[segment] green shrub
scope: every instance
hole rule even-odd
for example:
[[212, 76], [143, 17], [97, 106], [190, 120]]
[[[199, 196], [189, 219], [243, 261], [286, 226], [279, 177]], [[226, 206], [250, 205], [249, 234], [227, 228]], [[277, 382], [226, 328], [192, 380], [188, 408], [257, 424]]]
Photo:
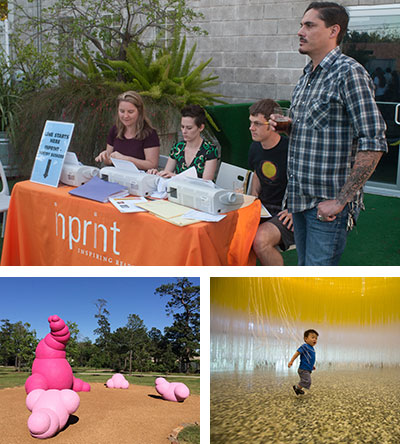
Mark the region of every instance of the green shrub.
[[[218, 77], [210, 74], [206, 75], [204, 71], [212, 59], [200, 63], [194, 67], [193, 59], [196, 48], [195, 44], [186, 54], [186, 37], [181, 38], [178, 32], [169, 46], [163, 49], [157, 48], [156, 43], [150, 47], [142, 48], [135, 42], [130, 43], [126, 50], [126, 60], [111, 60], [102, 58], [97, 54], [94, 58], [86, 48], [81, 59], [77, 55], [68, 61], [69, 65], [79, 72], [88, 82], [100, 82], [118, 91], [135, 90], [143, 96], [158, 100], [163, 99], [180, 108], [188, 104], [198, 104], [202, 106], [211, 105], [215, 103], [226, 103], [221, 99], [222, 95], [209, 90], [218, 85]], [[67, 74], [77, 80], [81, 78], [67, 70]]]
[[14, 134], [14, 129], [17, 123], [16, 113], [18, 109], [18, 101], [20, 97], [16, 83], [12, 76], [7, 58], [0, 52], [0, 131], [7, 132], [11, 138]]
[[[204, 71], [212, 59], [200, 63], [197, 67], [193, 68], [192, 61], [196, 47], [195, 44], [185, 57], [186, 40], [185, 36], [178, 45], [173, 45], [167, 50], [159, 50], [156, 57], [154, 54], [155, 48], [143, 50], [135, 43], [131, 43], [126, 51], [126, 61], [116, 61], [108, 60], [109, 66], [114, 69], [116, 79], [121, 74], [123, 84], [145, 96], [158, 100], [162, 98], [172, 103], [180, 108], [188, 104], [210, 105], [216, 102], [225, 103], [220, 99], [221, 95], [208, 90], [213, 87], [218, 85], [218, 76], [205, 75]], [[105, 82], [111, 86], [120, 87], [122, 82], [108, 80]]]
[[[114, 121], [116, 106], [116, 97], [121, 91], [105, 85], [81, 80], [71, 80], [62, 83], [59, 87], [51, 88], [25, 95], [20, 105], [19, 116], [19, 124], [17, 128], [15, 147], [18, 147], [18, 154], [21, 164], [21, 175], [30, 175], [46, 120], [66, 121], [76, 123], [69, 150], [75, 152], [82, 163], [90, 165], [94, 165], [94, 158], [101, 150], [105, 149], [107, 135]], [[156, 101], [150, 98], [145, 97], [145, 107], [151, 121], [161, 136], [171, 131], [171, 121], [174, 133], [168, 139], [164, 137], [164, 150], [166, 153], [175, 141], [179, 128], [180, 118], [179, 109], [164, 100]]]

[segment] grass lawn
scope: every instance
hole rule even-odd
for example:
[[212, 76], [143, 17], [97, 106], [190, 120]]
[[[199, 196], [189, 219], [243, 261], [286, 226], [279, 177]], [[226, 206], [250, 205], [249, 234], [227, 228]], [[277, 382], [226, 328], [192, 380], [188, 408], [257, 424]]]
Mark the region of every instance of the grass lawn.
[[[155, 373], [148, 373], [144, 374], [140, 374], [124, 375], [130, 384], [137, 385], [154, 386], [155, 379], [160, 376], [164, 377], [170, 382], [183, 382], [189, 387], [191, 394], [200, 394], [200, 376], [189, 376], [181, 374], [167, 375], [163, 375]], [[15, 372], [13, 367], [0, 367], [0, 389], [24, 385], [26, 380], [30, 374], [30, 372]], [[74, 375], [82, 379], [87, 382], [105, 383], [115, 372], [109, 371], [89, 369], [85, 369], [84, 371], [74, 371]]]
[[180, 444], [200, 444], [200, 426], [198, 425], [190, 425], [186, 427], [179, 433], [178, 438]]
[[24, 385], [25, 381], [29, 375], [29, 373], [27, 372], [20, 372], [8, 373], [1, 371], [0, 374], [0, 389], [2, 389], [10, 387], [14, 387]]

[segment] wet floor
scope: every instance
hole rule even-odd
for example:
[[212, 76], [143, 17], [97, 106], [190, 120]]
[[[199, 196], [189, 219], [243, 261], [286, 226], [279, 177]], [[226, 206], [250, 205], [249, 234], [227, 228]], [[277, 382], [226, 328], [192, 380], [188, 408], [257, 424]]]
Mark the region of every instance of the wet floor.
[[212, 373], [211, 381], [211, 444], [332, 444], [336, 443], [343, 444], [400, 444], [400, 368], [395, 369], [367, 369], [348, 371], [316, 371], [312, 373], [312, 389], [303, 396], [296, 396], [292, 388], [293, 384], [298, 381], [295, 373], [285, 376], [276, 376], [275, 371], [259, 371], [243, 374]]

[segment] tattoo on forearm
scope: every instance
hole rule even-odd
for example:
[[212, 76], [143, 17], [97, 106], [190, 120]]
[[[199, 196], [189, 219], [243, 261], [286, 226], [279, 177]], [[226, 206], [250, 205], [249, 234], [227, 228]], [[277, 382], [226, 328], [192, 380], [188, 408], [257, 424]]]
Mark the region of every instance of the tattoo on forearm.
[[366, 151], [357, 153], [355, 161], [350, 176], [337, 197], [338, 202], [344, 206], [347, 202], [351, 201], [356, 192], [365, 184], [374, 171], [383, 153], [382, 152]]

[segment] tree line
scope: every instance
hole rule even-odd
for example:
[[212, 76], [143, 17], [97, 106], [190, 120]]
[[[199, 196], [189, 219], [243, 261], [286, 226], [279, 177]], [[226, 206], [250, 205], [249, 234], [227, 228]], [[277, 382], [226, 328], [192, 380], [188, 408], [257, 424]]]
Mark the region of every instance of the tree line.
[[[173, 319], [172, 325], [164, 328], [164, 333], [154, 327], [148, 330], [142, 319], [136, 314], [127, 314], [127, 324], [112, 331], [109, 320], [110, 313], [105, 299], [98, 299], [95, 304], [96, 310], [94, 316], [97, 321], [97, 327], [94, 331], [95, 339], [93, 343], [89, 338], [79, 339], [79, 327], [75, 322], [66, 321], [71, 334], [66, 350], [68, 360], [73, 367], [111, 368], [115, 371], [135, 372], [192, 372], [198, 370], [193, 361], [199, 356], [200, 328], [200, 286], [195, 286], [186, 278], [181, 278], [172, 283], [162, 285], [154, 291], [161, 297], [168, 297], [166, 311]], [[13, 324], [7, 319], [2, 319], [0, 323], [0, 365], [15, 366], [17, 371], [31, 367], [39, 340], [30, 324], [19, 321]]]

